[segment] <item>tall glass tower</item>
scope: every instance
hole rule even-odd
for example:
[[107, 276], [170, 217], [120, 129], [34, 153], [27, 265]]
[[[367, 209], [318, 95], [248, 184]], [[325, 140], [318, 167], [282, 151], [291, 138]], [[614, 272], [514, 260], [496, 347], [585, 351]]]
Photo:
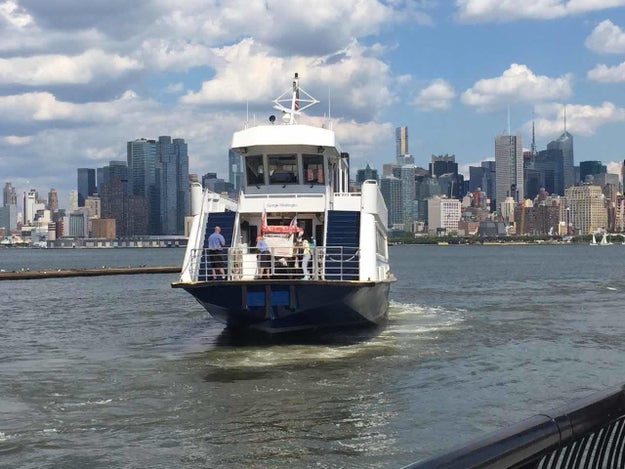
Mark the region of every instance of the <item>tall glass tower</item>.
[[96, 174], [95, 169], [91, 168], [77, 168], [77, 179], [78, 201], [78, 207], [84, 207], [86, 198], [95, 194], [96, 192]]
[[408, 129], [405, 125], [401, 127], [397, 127], [395, 131], [396, 147], [396, 160], [405, 155], [409, 154], [408, 141]]
[[562, 150], [562, 158], [563, 176], [564, 188], [567, 188], [575, 184], [574, 156], [573, 145], [573, 137], [566, 129], [563, 134], [557, 139], [551, 142], [547, 146], [547, 150]]
[[496, 205], [498, 209], [508, 196], [512, 197], [516, 202], [524, 200], [523, 161], [523, 155], [522, 144], [520, 135], [500, 135], [495, 138], [496, 187]]

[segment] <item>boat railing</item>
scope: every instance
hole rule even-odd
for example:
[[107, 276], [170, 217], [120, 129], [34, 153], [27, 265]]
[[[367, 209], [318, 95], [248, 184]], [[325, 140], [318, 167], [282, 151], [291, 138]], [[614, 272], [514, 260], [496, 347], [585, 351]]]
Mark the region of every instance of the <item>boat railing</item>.
[[406, 466], [411, 469], [431, 469], [446, 468], [450, 469], [489, 468], [547, 469], [558, 468], [608, 468], [625, 467], [625, 384], [589, 396], [548, 412], [536, 415], [513, 426], [500, 430], [452, 451]]
[[256, 248], [240, 247], [225, 248], [222, 253], [216, 253], [204, 248], [191, 250], [191, 261], [197, 268], [196, 281], [222, 280], [220, 268], [224, 269], [225, 280], [252, 280], [264, 278], [280, 280], [314, 280], [341, 281], [358, 279], [359, 257], [359, 248], [338, 246], [319, 246], [310, 249], [311, 253], [306, 265], [304, 254], [301, 249], [294, 247], [272, 247], [269, 252], [261, 255]]

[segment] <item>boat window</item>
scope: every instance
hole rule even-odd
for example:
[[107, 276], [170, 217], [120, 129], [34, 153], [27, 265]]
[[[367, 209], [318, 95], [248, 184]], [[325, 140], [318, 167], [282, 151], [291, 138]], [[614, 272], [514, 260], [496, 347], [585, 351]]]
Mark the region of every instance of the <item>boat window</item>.
[[264, 175], [263, 156], [261, 155], [251, 155], [245, 157], [246, 169], [247, 185], [265, 185]]
[[281, 155], [268, 155], [269, 171], [269, 178], [270, 184], [298, 184], [297, 154], [283, 154]]
[[309, 184], [324, 184], [324, 178], [323, 155], [315, 155], [306, 154], [302, 155], [304, 179], [304, 183]]

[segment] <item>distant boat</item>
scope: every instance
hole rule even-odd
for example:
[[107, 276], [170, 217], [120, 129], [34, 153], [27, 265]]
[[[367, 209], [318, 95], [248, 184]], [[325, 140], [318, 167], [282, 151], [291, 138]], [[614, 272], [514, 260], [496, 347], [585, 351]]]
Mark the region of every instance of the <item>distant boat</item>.
[[590, 243], [591, 246], [597, 246], [598, 244], [596, 240], [596, 237], [594, 232], [592, 235], [592, 241]]

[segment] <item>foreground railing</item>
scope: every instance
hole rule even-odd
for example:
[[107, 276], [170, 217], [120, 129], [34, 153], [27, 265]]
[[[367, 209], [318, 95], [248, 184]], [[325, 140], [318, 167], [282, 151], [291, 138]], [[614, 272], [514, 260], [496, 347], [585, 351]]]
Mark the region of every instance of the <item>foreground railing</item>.
[[520, 468], [524, 469], [579, 468], [625, 468], [625, 384], [590, 396], [544, 414], [539, 414], [515, 425], [496, 432], [443, 455], [438, 456], [407, 466], [412, 469], [455, 468], [459, 469], [478, 468]]
[[271, 248], [270, 253], [264, 254], [258, 253], [256, 249], [242, 248], [232, 248], [226, 249], [220, 254], [211, 253], [208, 249], [192, 249], [190, 262], [196, 272], [194, 277], [199, 281], [216, 280], [221, 279], [220, 266], [224, 269], [225, 279], [230, 280], [250, 280], [263, 278], [280, 279], [324, 280], [353, 280], [358, 279], [359, 264], [359, 253], [358, 248], [340, 247], [318, 247], [311, 249], [311, 256], [306, 265], [303, 252], [296, 249], [284, 248]]

